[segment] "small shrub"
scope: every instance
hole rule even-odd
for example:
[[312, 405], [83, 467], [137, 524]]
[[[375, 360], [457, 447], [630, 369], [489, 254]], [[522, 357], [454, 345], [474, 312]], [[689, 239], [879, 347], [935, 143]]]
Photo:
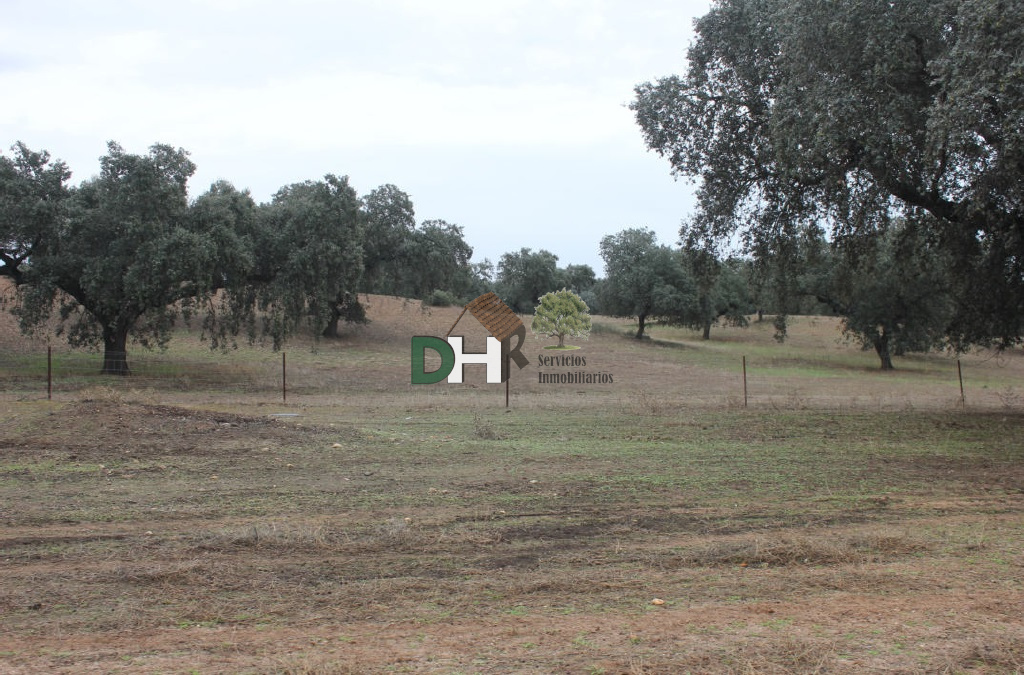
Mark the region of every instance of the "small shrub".
[[474, 434], [477, 438], [485, 440], [501, 440], [506, 437], [489, 421], [478, 415], [474, 417]]
[[457, 298], [451, 292], [439, 289], [435, 289], [430, 295], [427, 300], [427, 302], [430, 306], [439, 307], [446, 307], [460, 304]]

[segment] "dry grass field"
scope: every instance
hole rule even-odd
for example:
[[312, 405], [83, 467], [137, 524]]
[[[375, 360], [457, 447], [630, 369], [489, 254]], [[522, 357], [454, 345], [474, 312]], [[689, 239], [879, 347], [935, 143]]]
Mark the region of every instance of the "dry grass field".
[[[341, 340], [288, 345], [288, 401], [280, 393], [280, 356], [258, 346], [211, 354], [194, 330], [181, 329], [165, 355], [130, 354], [136, 375], [118, 380], [98, 378], [98, 355], [78, 356], [89, 368], [58, 380], [48, 401], [39, 359], [47, 338], [22, 339], [7, 315], [0, 316], [0, 670], [5, 673], [1011, 673], [1024, 671], [1024, 360], [1020, 353], [963, 355], [965, 399], [961, 400], [954, 355], [900, 357], [895, 373], [878, 372], [876, 358], [843, 341], [833, 318], [799, 318], [786, 345], [775, 344], [768, 324], [716, 329], [707, 344], [688, 330], [655, 326], [652, 340], [630, 340], [628, 322], [606, 319], [575, 352], [587, 365], [570, 368], [537, 366], [548, 340], [527, 339], [528, 369], [513, 373], [507, 409], [504, 385], [485, 384], [480, 367], [469, 369], [466, 385], [410, 385], [409, 337], [446, 334], [459, 310], [371, 296], [369, 325], [350, 328]], [[611, 373], [610, 384], [541, 384], [541, 372]], [[467, 314], [456, 331], [479, 343], [484, 333]], [[747, 360], [748, 392], [744, 407], [742, 357]]]

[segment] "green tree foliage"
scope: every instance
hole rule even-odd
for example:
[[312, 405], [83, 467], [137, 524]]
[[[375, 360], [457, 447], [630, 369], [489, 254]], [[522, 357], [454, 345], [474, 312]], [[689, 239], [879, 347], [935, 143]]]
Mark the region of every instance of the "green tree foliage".
[[23, 283], [29, 259], [40, 244], [56, 235], [61, 225], [66, 221], [69, 191], [66, 183], [72, 175], [63, 162], [51, 162], [48, 152], [34, 152], [19, 142], [12, 147], [13, 157], [0, 156], [0, 276], [8, 276], [18, 285]]
[[592, 313], [601, 313], [601, 307], [599, 299], [598, 286], [599, 281], [593, 268], [588, 265], [569, 265], [559, 271], [564, 287], [577, 293], [589, 307]]
[[868, 349], [874, 349], [884, 370], [893, 369], [892, 357], [911, 352], [927, 351], [945, 345], [945, 333], [954, 307], [950, 295], [948, 255], [926, 240], [915, 226], [901, 221], [884, 231], [857, 236], [858, 241], [840, 241], [832, 254], [822, 259], [827, 265], [814, 282], [815, 295], [842, 315], [844, 332]]
[[466, 298], [470, 300], [484, 294], [494, 290], [495, 265], [488, 258], [484, 258], [482, 262], [470, 264], [470, 283]]
[[252, 341], [256, 336], [255, 330], [254, 295], [252, 286], [257, 260], [255, 242], [260, 238], [257, 206], [248, 190], [240, 191], [227, 181], [214, 182], [207, 192], [199, 196], [192, 204], [188, 216], [191, 230], [206, 233], [218, 254], [212, 262], [213, 266], [210, 270], [209, 291], [224, 290], [218, 294], [203, 293], [193, 298], [185, 298], [179, 304], [187, 319], [193, 312], [202, 311], [204, 336], [210, 339], [212, 347], [225, 347], [246, 328]]
[[693, 230], [685, 223], [680, 232], [683, 248], [683, 258], [697, 289], [696, 313], [685, 318], [684, 322], [694, 329], [701, 330], [703, 339], [709, 340], [711, 327], [722, 318], [730, 325], [747, 326], [746, 315], [754, 311], [745, 273], [743, 260], [735, 259], [722, 259], [713, 241], [701, 237], [699, 230]]
[[[796, 246], [796, 272], [789, 278], [791, 307], [805, 313], [841, 316], [844, 333], [867, 349], [875, 349], [883, 369], [893, 369], [892, 357], [912, 352], [924, 352], [947, 344], [945, 333], [953, 311], [949, 256], [926, 237], [916, 223], [900, 219], [892, 222], [885, 230], [848, 236], [830, 243], [820, 228], [806, 228]], [[769, 273], [769, 283], [778, 277]]]
[[407, 263], [404, 253], [412, 253], [406, 242], [413, 237], [416, 225], [414, 207], [410, 196], [392, 184], [385, 184], [371, 191], [362, 201], [366, 219], [364, 247], [364, 272], [360, 287], [363, 292], [372, 293], [395, 294], [401, 292], [400, 286]]
[[523, 248], [516, 252], [504, 253], [498, 263], [496, 291], [499, 296], [514, 312], [523, 313], [531, 311], [537, 304], [541, 296], [560, 287], [561, 276], [557, 265], [558, 257], [552, 253], [543, 249], [534, 253], [530, 248]]
[[462, 228], [437, 219], [416, 227], [411, 199], [394, 185], [380, 186], [361, 201], [345, 177], [332, 176], [282, 187], [268, 203], [257, 206], [249, 193], [220, 180], [190, 204], [186, 184], [196, 168], [184, 150], [154, 144], [148, 155], [133, 155], [111, 142], [99, 176], [70, 189], [68, 167], [18, 143], [11, 157], [0, 156], [0, 275], [13, 279], [19, 291], [15, 309], [26, 332], [46, 323], [57, 308], [60, 328], [74, 345], [104, 344], [104, 372], [128, 374], [126, 351], [129, 336], [147, 347], [166, 343], [176, 315], [202, 312], [204, 333], [215, 347], [228, 345], [243, 330], [254, 340], [261, 335], [271, 335], [276, 349], [303, 325], [324, 336], [337, 335], [339, 321], [366, 321], [357, 292], [394, 292], [427, 299], [434, 292], [459, 300], [489, 291], [493, 267], [488, 261], [471, 266], [472, 248], [465, 242]]
[[592, 290], [596, 283], [596, 272], [588, 265], [575, 265], [571, 264], [560, 271], [560, 275], [565, 287], [566, 288], [578, 294]]
[[481, 268], [470, 263], [473, 251], [466, 241], [462, 227], [440, 220], [429, 220], [416, 227], [414, 206], [409, 195], [390, 183], [372, 191], [363, 200], [366, 225], [364, 248], [364, 274], [359, 287], [362, 292], [400, 295], [442, 304], [476, 296], [487, 291], [480, 289], [489, 285], [488, 263]]
[[255, 299], [263, 318], [264, 330], [273, 338], [275, 349], [303, 323], [307, 323], [316, 335], [335, 335], [340, 318], [360, 318], [361, 310], [356, 297], [357, 286], [362, 274], [363, 215], [359, 198], [347, 178], [328, 174], [323, 180], [298, 183], [280, 189], [269, 204], [260, 209], [260, 224], [256, 250], [259, 257], [253, 278]]
[[604, 280], [599, 278], [590, 289], [580, 293], [581, 298], [588, 306], [592, 314], [605, 314], [601, 299]]
[[765, 255], [745, 260], [741, 267], [747, 280], [747, 286], [757, 307], [759, 319], [764, 311], [772, 316], [777, 341], [782, 342], [787, 338], [788, 315], [837, 315], [836, 305], [823, 300], [816, 290], [822, 288], [832, 270], [835, 259], [831, 244], [826, 240], [824, 230], [818, 225], [813, 223], [797, 229], [793, 237], [784, 240], [785, 253], [781, 255]]
[[748, 322], [747, 315], [755, 312], [743, 268], [743, 261], [734, 258], [721, 260], [708, 252], [683, 250], [683, 257], [696, 286], [697, 296], [693, 314], [682, 317], [682, 323], [701, 331], [704, 340], [710, 340], [712, 326], [721, 321], [733, 326], [746, 326]]
[[[815, 0], [718, 0], [707, 15], [698, 20], [685, 74], [638, 85], [632, 107], [649, 146], [667, 158], [676, 173], [699, 179], [699, 215], [694, 224], [708, 240], [725, 240], [738, 231], [748, 251], [758, 258], [792, 256], [801, 231], [814, 222], [828, 223], [829, 238], [868, 242], [872, 233], [885, 231], [895, 216], [915, 222], [928, 242], [949, 257], [956, 308], [947, 332], [958, 346], [993, 341], [1006, 345], [1019, 341], [1024, 330], [1024, 239], [1020, 234], [1024, 204], [1024, 3], [1001, 0], [962, 0], [822, 3]], [[774, 269], [793, 278], [796, 272], [780, 262]]]
[[429, 220], [407, 233], [400, 255], [402, 266], [400, 290], [402, 295], [428, 300], [434, 291], [444, 291], [456, 298], [463, 298], [474, 284], [474, 274], [470, 262], [473, 250], [465, 240], [462, 227], [441, 220]]
[[531, 327], [533, 332], [547, 337], [558, 337], [558, 348], [564, 347], [565, 336], [588, 339], [591, 329], [591, 319], [588, 306], [574, 291], [564, 289], [547, 293], [540, 298], [540, 303], [535, 309]]
[[56, 226], [38, 231], [22, 274], [19, 314], [24, 329], [30, 329], [48, 320], [54, 308], [59, 307], [60, 329], [72, 344], [103, 344], [104, 352], [103, 373], [128, 374], [126, 351], [129, 335], [145, 346], [166, 343], [175, 315], [173, 304], [210, 293], [220, 280], [214, 277], [221, 253], [215, 235], [195, 228], [196, 222], [191, 219], [185, 186], [195, 167], [184, 150], [154, 144], [147, 155], [129, 154], [115, 143], [110, 143], [99, 175], [70, 190]]
[[611, 316], [636, 317], [638, 322], [637, 340], [643, 338], [647, 320], [655, 319], [673, 322], [682, 321], [696, 313], [695, 307], [696, 289], [679, 253], [657, 243], [655, 234], [651, 230], [633, 228], [602, 238], [599, 251], [606, 265], [606, 277], [599, 287], [602, 311]]
[[429, 220], [416, 227], [414, 206], [409, 195], [390, 183], [372, 191], [363, 199], [366, 224], [364, 247], [364, 273], [359, 290], [368, 293], [383, 293], [418, 298], [432, 302], [456, 302], [461, 299], [475, 297], [489, 289], [490, 262], [474, 265], [469, 262], [473, 251], [466, 241], [462, 227], [440, 220]]

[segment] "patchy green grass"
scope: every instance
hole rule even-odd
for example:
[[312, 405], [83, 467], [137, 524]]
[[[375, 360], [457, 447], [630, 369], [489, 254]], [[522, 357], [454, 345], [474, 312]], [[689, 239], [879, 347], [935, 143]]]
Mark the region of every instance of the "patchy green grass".
[[[70, 672], [87, 663], [94, 670], [135, 672], [1014, 672], [1024, 667], [1024, 415], [1008, 393], [965, 411], [946, 405], [835, 405], [825, 398], [838, 392], [853, 397], [888, 382], [891, 397], [920, 397], [942, 385], [942, 356], [913, 361], [893, 379], [856, 364], [861, 352], [827, 351], [807, 333], [780, 350], [762, 326], [706, 343], [680, 329], [655, 327], [655, 340], [637, 341], [600, 328], [583, 353], [616, 378], [614, 386], [542, 388], [524, 377], [512, 381], [512, 408], [504, 408], [503, 387], [409, 385], [404, 336], [372, 338], [289, 350], [295, 389], [281, 402], [274, 389], [280, 354], [256, 364], [243, 351], [210, 356], [210, 379], [225, 386], [181, 389], [170, 365], [143, 388], [115, 380], [62, 392], [56, 401], [20, 395], [6, 397], [0, 410], [0, 670]], [[735, 397], [739, 356], [746, 355], [754, 386], [789, 383], [797, 393], [760, 393], [749, 409], [725, 397]], [[1020, 371], [1016, 359], [974, 365], [994, 382]], [[250, 390], [224, 367], [272, 370]], [[198, 357], [197, 340], [167, 354]], [[455, 317], [438, 313], [441, 335]]]
[[[720, 645], [714, 659], [725, 659], [728, 643], [747, 650], [755, 639], [788, 640], [808, 619], [794, 607], [834, 602], [837, 589], [913, 599], [938, 585], [968, 591], [981, 578], [1020, 598], [1021, 503], [1024, 419], [1019, 416], [740, 411], [642, 416], [610, 409], [584, 411], [568, 418], [563, 410], [532, 410], [529, 416], [471, 410], [338, 411], [333, 425], [310, 426], [148, 404], [96, 400], [65, 405], [53, 414], [28, 415], [3, 439], [7, 450], [0, 465], [0, 501], [8, 534], [0, 543], [8, 635], [45, 636], [56, 621], [65, 635], [100, 636], [124, 630], [277, 631], [313, 623], [337, 631], [387, 621], [396, 613], [433, 637], [453, 620], [524, 622], [515, 658], [570, 668], [580, 653], [608, 655], [622, 667], [635, 647], [649, 664], [696, 666], [657, 640], [626, 639], [615, 649], [587, 623], [615, 615], [635, 632], [651, 611], [682, 612], [695, 603], [718, 609], [755, 607], [735, 629], [703, 624], [681, 632]], [[838, 668], [849, 657], [907, 667], [911, 658], [938, 664], [934, 652], [900, 647], [926, 639], [930, 629], [909, 629], [908, 635], [869, 635], [849, 625], [841, 649], [824, 648], [819, 656]], [[580, 627], [555, 648], [542, 638], [544, 624], [568, 616]], [[12, 663], [52, 663], [56, 656], [4, 646]], [[757, 616], [764, 602], [795, 603], [788, 614]], [[774, 656], [748, 653], [749, 665], [766, 668]], [[1017, 657], [1017, 642], [1002, 646], [1000, 664]], [[490, 669], [504, 670], [510, 656], [489, 654]], [[344, 622], [322, 617], [343, 608]], [[654, 596], [665, 599], [664, 609], [649, 605]]]

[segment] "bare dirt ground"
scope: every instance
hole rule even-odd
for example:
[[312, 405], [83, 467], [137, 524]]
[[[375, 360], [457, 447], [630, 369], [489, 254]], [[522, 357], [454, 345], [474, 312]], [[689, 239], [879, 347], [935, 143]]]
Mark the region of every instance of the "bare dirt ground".
[[[60, 393], [53, 402], [23, 389], [0, 396], [0, 673], [341, 673], [1021, 672], [1024, 667], [1024, 418], [1011, 395], [1020, 372], [1017, 354], [972, 362], [971, 407], [959, 410], [959, 396], [934, 391], [948, 384], [948, 356], [918, 357], [892, 377], [876, 374], [858, 352], [835, 341], [835, 323], [806, 321], [795, 346], [774, 349], [769, 332], [723, 333], [709, 346], [667, 329], [647, 344], [602, 332], [583, 345], [589, 369], [616, 373], [613, 385], [545, 386], [524, 374], [514, 381], [511, 412], [505, 412], [502, 387], [481, 383], [418, 389], [408, 384], [408, 334], [444, 334], [458, 313], [378, 299], [375, 322], [313, 352], [293, 352], [297, 392], [285, 404], [264, 391], [179, 390], [104, 383]], [[800, 391], [758, 394], [744, 410], [732, 364], [745, 351], [787, 373], [779, 376]], [[531, 361], [544, 346], [530, 338]]]

